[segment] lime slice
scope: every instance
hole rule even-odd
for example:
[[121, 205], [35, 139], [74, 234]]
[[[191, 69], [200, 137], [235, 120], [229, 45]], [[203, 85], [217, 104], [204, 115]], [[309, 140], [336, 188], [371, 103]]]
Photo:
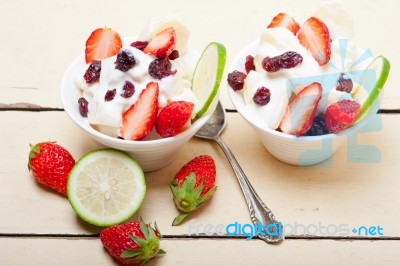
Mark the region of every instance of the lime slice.
[[195, 110], [196, 118], [203, 116], [207, 111], [218, 93], [219, 88], [222, 78], [225, 66], [226, 58], [226, 50], [224, 46], [216, 42], [211, 42], [213, 43], [208, 44], [197, 63], [194, 73], [193, 77], [192, 90], [195, 96], [197, 97], [198, 103]]
[[[360, 86], [356, 88], [355, 92], [351, 95], [360, 103], [361, 107], [360, 111], [356, 119], [357, 122], [364, 117], [375, 101], [378, 97], [386, 81], [389, 74], [390, 68], [390, 63], [386, 58], [382, 56], [377, 56], [371, 63], [364, 71], [360, 79]], [[368, 94], [362, 86], [366, 86], [371, 89], [369, 94]]]
[[99, 226], [107, 226], [123, 222], [131, 217], [141, 207], [146, 191], [146, 185], [142, 169], [138, 163], [130, 157], [127, 153], [112, 149], [101, 149], [90, 152], [82, 157], [75, 165], [69, 174], [67, 188], [67, 193], [70, 204], [79, 217], [91, 224]]

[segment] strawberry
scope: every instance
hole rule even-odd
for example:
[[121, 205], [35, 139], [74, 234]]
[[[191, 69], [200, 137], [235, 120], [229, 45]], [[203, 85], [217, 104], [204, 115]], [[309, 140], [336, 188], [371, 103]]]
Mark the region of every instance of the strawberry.
[[329, 31], [326, 25], [320, 20], [314, 17], [312, 17], [305, 21], [298, 35], [298, 38], [300, 42], [312, 55], [315, 59], [321, 66], [326, 64], [330, 60], [331, 52], [330, 36]]
[[164, 138], [174, 136], [178, 134], [182, 131], [184, 127], [191, 117], [193, 111], [194, 105], [193, 103], [184, 101], [176, 101], [169, 104], [162, 109], [159, 114], [155, 123], [155, 128], [159, 135]]
[[338, 133], [347, 128], [353, 124], [357, 116], [360, 111], [360, 104], [352, 100], [346, 99], [348, 100], [343, 100], [334, 103], [328, 106], [326, 110], [325, 119], [325, 123], [329, 132], [332, 133]]
[[278, 15], [273, 18], [271, 22], [267, 27], [268, 28], [280, 27], [284, 27], [291, 31], [295, 35], [296, 35], [300, 28], [299, 24], [295, 21], [292, 17], [285, 13], [279, 13]]
[[140, 140], [144, 138], [149, 134], [155, 123], [157, 117], [158, 107], [158, 98], [159, 92], [158, 83], [154, 82], [149, 82], [146, 87], [141, 93], [138, 98], [136, 102], [126, 110], [122, 113], [122, 122], [120, 128], [120, 135], [123, 139], [136, 140]]
[[216, 175], [216, 170], [215, 163], [212, 157], [208, 155], [203, 155], [196, 157], [182, 167], [170, 184], [170, 187], [173, 195], [173, 199], [176, 206], [181, 213], [173, 220], [173, 225], [178, 225], [193, 211], [197, 209], [215, 193], [216, 189], [215, 183]]
[[85, 55], [86, 63], [90, 63], [94, 60], [99, 60], [107, 58], [116, 55], [122, 46], [122, 41], [118, 33], [110, 28], [98, 28], [92, 32], [89, 38], [87, 39], [86, 44]]
[[75, 161], [71, 154], [64, 148], [53, 142], [43, 142], [32, 146], [29, 153], [28, 168], [32, 173], [37, 182], [45, 186], [55, 190], [60, 193], [66, 195], [66, 191], [68, 175], [75, 163]]
[[170, 55], [171, 53], [175, 48], [176, 40], [176, 36], [175, 29], [171, 27], [164, 30], [159, 33], [152, 39], [150, 41], [146, 47], [143, 51], [148, 54], [152, 54], [158, 58], [164, 58]]
[[322, 89], [321, 84], [315, 82], [302, 89], [289, 103], [286, 112], [282, 120], [280, 125], [280, 129], [285, 133], [293, 135], [300, 136], [304, 135], [312, 126], [318, 104], [322, 96]]
[[101, 231], [100, 235], [100, 239], [103, 245], [110, 254], [117, 260], [125, 265], [143, 265], [151, 259], [160, 255], [166, 254], [164, 253], [166, 252], [159, 248], [159, 242], [162, 236], [155, 222], [155, 230], [150, 224], [146, 224], [141, 218], [140, 221], [133, 221], [123, 224], [110, 226]]

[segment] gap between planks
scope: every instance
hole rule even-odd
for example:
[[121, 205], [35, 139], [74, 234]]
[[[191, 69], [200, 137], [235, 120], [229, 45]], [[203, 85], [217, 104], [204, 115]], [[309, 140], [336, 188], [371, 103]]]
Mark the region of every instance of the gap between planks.
[[[329, 240], [352, 241], [400, 241], [400, 237], [384, 236], [386, 237], [358, 237], [336, 236], [316, 236], [305, 235], [301, 236], [285, 236], [285, 240]], [[99, 237], [99, 234], [30, 234], [22, 233], [24, 234], [12, 233], [0, 233], [0, 238], [31, 238], [40, 239], [40, 238], [47, 239], [94, 239]], [[217, 235], [213, 235], [199, 234], [197, 235], [163, 235], [163, 239], [168, 240], [197, 240], [201, 239], [210, 240], [214, 239], [235, 240], [243, 240], [247, 238], [246, 236], [239, 236]], [[261, 240], [256, 238], [253, 240]]]
[[[0, 104], [0, 111], [16, 111], [37, 112], [45, 112], [58, 111], [63, 112], [64, 110], [63, 108], [43, 107], [38, 106], [34, 105], [30, 105], [21, 107], [17, 105]], [[400, 114], [400, 109], [381, 109], [377, 112], [380, 114]], [[239, 112], [235, 109], [226, 109], [224, 110], [228, 113], [237, 113]]]

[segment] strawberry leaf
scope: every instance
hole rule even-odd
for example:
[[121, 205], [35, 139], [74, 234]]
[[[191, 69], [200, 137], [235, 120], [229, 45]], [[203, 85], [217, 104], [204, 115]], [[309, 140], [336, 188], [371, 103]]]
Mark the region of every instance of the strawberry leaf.
[[142, 218], [141, 216], [140, 218], [140, 228], [146, 240], [147, 239], [149, 238], [149, 232], [148, 228]]
[[196, 176], [195, 172], [191, 172], [188, 176], [186, 180], [182, 185], [185, 186], [185, 191], [188, 193], [192, 193], [194, 189], [196, 181]]
[[[132, 258], [125, 261], [125, 263], [133, 263], [137, 262], [142, 261], [142, 258], [140, 257], [135, 257], [137, 258]], [[149, 260], [145, 260], [146, 262]], [[140, 265], [144, 265], [142, 264], [144, 263], [140, 264]]]
[[159, 248], [157, 255], [163, 255], [167, 253], [163, 250], [161, 249], [160, 249]]
[[120, 254], [121, 259], [122, 258], [131, 258], [141, 255], [141, 250], [126, 250], [124, 251]]
[[149, 239], [151, 239], [158, 238], [155, 232], [154, 233], [154, 229], [151, 227], [150, 226], [151, 230], [149, 232]]
[[146, 243], [146, 240], [143, 239], [136, 236], [132, 235], [129, 234], [129, 236], [133, 242], [135, 242], [138, 246], [142, 247], [146, 245], [147, 241]]
[[202, 182], [198, 187], [194, 189], [192, 193], [193, 197], [196, 197], [194, 198], [199, 199], [204, 186]]
[[29, 158], [31, 159], [35, 158], [36, 153], [37, 154], [40, 154], [40, 150], [38, 146], [39, 145], [36, 145], [32, 146], [29, 154]]
[[200, 206], [202, 204], [211, 197], [212, 197], [212, 196], [215, 192], [216, 191], [216, 187], [215, 187], [211, 189], [207, 192], [207, 193], [200, 197], [199, 202]]
[[154, 224], [156, 231], [158, 235], [158, 238], [161, 239], [162, 239], [163, 236], [162, 235], [160, 231], [156, 222]]
[[170, 188], [174, 198], [176, 198], [178, 194], [178, 183], [176, 179], [174, 179], [170, 184]]

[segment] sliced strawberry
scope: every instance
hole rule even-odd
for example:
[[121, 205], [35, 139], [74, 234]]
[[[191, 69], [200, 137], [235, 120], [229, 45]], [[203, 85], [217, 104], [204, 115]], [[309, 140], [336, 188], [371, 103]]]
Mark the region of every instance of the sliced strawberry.
[[304, 135], [310, 128], [312, 126], [318, 104], [322, 96], [322, 88], [320, 83], [314, 82], [306, 87], [297, 94], [289, 103], [285, 114], [282, 120], [280, 125], [280, 129], [285, 133], [293, 135], [300, 136]]
[[171, 53], [175, 48], [176, 40], [176, 36], [175, 29], [171, 27], [164, 30], [159, 33], [152, 39], [150, 41], [146, 47], [143, 51], [148, 54], [152, 54], [158, 58], [164, 58], [170, 55]]
[[338, 133], [347, 128], [353, 124], [360, 110], [360, 104], [352, 100], [342, 100], [333, 104], [329, 105], [326, 111], [325, 117], [325, 121], [327, 128], [330, 133]]
[[89, 38], [87, 39], [86, 44], [85, 55], [86, 63], [90, 63], [94, 60], [99, 60], [107, 58], [112, 56], [118, 53], [122, 46], [122, 41], [118, 33], [110, 28], [98, 28], [92, 32]]
[[158, 107], [158, 98], [159, 92], [158, 83], [154, 82], [149, 82], [146, 87], [141, 93], [137, 101], [125, 111], [122, 115], [122, 124], [120, 128], [120, 135], [123, 139], [136, 140], [140, 140], [146, 137], [154, 126], [155, 121], [157, 117]]
[[279, 13], [278, 15], [273, 18], [271, 22], [267, 27], [268, 28], [280, 27], [284, 27], [291, 31], [295, 36], [300, 29], [300, 27], [299, 25], [292, 17], [285, 13]]
[[326, 25], [320, 20], [314, 17], [312, 17], [305, 21], [298, 35], [298, 38], [300, 42], [312, 55], [315, 59], [321, 66], [326, 64], [330, 60], [331, 52], [330, 36], [329, 31]]
[[164, 138], [174, 136], [180, 133], [183, 129], [186, 124], [191, 117], [193, 111], [194, 105], [193, 103], [184, 101], [177, 101], [169, 104], [163, 108], [157, 118], [155, 125], [156, 130], [160, 136]]

